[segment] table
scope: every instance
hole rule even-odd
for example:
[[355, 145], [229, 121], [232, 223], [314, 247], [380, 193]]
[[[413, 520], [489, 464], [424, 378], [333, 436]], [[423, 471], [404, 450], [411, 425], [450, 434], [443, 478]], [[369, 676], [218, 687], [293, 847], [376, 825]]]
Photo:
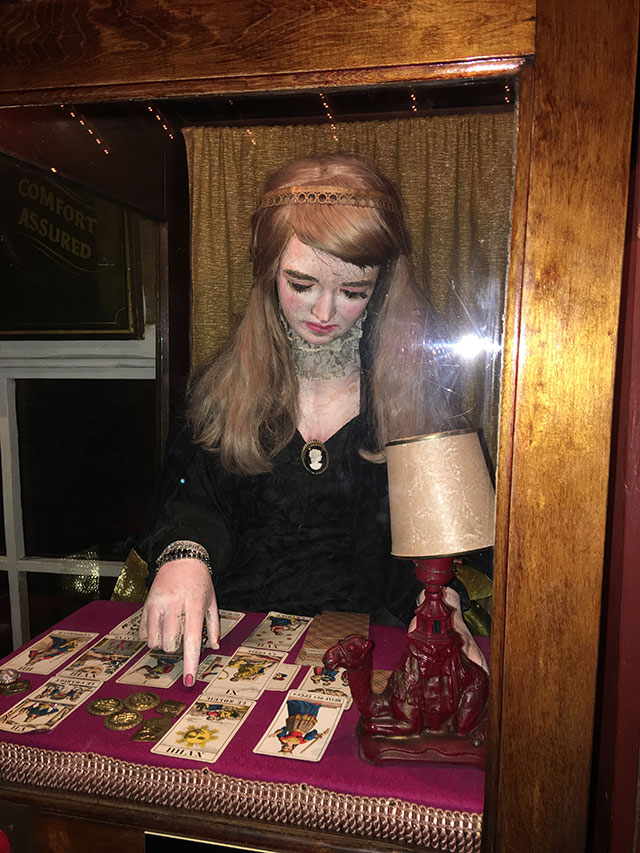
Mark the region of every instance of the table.
[[[144, 847], [144, 831], [148, 829], [228, 842], [264, 850], [368, 850], [417, 849], [480, 850], [484, 773], [478, 767], [408, 764], [367, 765], [358, 758], [355, 731], [359, 711], [354, 707], [345, 712], [322, 760], [316, 764], [254, 754], [252, 750], [272, 720], [285, 694], [266, 690], [248, 720], [215, 764], [209, 765], [152, 754], [149, 743], [130, 741], [130, 732], [109, 732], [101, 720], [78, 708], [51, 732], [22, 735], [0, 731], [0, 828], [5, 822], [4, 813], [17, 825], [26, 821], [25, 838], [48, 815], [49, 835], [64, 817], [69, 844], [83, 836], [82, 848], [98, 853], [106, 839], [105, 821], [116, 827], [121, 848], [129, 850], [153, 850], [150, 840]], [[138, 608], [134, 603], [91, 602], [55, 627], [105, 634]], [[403, 647], [404, 631], [372, 625], [375, 669], [392, 669]], [[242, 643], [264, 615], [250, 613], [221, 641], [220, 654], [230, 654]], [[190, 704], [205, 684], [187, 690], [180, 681], [159, 695]], [[91, 697], [125, 696], [139, 688], [113, 680], [108, 681]], [[24, 696], [0, 696], [1, 713]], [[29, 674], [33, 690], [51, 676]], [[76, 850], [72, 847], [44, 847], [40, 837], [38, 850]], [[294, 662], [302, 641], [288, 655], [287, 661]], [[291, 686], [296, 687], [303, 678], [302, 669]]]

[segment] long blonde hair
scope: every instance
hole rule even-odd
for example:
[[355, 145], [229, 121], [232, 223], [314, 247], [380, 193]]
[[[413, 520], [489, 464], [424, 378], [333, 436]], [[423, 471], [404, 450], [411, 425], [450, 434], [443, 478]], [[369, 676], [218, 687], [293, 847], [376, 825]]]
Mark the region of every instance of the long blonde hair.
[[298, 382], [288, 341], [279, 314], [276, 279], [280, 256], [293, 234], [304, 243], [356, 266], [380, 266], [380, 272], [369, 307], [361, 345], [362, 363], [362, 399], [373, 429], [361, 453], [374, 461], [382, 461], [385, 442], [395, 438], [441, 428], [443, 414], [438, 399], [432, 348], [427, 342], [428, 306], [425, 294], [417, 287], [410, 257], [410, 242], [401, 211], [401, 200], [395, 187], [366, 161], [353, 155], [325, 155], [295, 160], [274, 173], [265, 184], [265, 193], [289, 186], [344, 188], [386, 194], [396, 201], [389, 209], [333, 204], [292, 204], [259, 208], [252, 220], [253, 283], [244, 317], [224, 348], [197, 371], [190, 384], [188, 418], [196, 442], [220, 453], [223, 466], [236, 473], [255, 474], [270, 471], [273, 458], [292, 440], [298, 420]]

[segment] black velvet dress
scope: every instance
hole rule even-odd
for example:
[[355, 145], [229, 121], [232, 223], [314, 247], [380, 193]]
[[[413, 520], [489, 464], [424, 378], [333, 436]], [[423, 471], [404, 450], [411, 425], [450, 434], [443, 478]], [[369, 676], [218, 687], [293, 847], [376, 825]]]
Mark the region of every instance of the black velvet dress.
[[273, 470], [268, 474], [239, 476], [225, 471], [216, 455], [182, 439], [170, 455], [159, 512], [146, 540], [145, 555], [150, 565], [170, 542], [183, 539], [195, 541], [206, 547], [211, 557], [218, 606], [227, 609], [263, 611], [276, 610], [310, 616], [325, 610], [370, 613], [374, 621], [391, 624], [409, 624], [419, 587], [414, 577], [412, 563], [391, 558], [386, 466], [366, 462], [358, 452], [366, 432], [365, 418], [359, 414], [325, 442], [329, 457], [328, 469], [319, 475], [306, 470], [300, 459], [304, 441], [299, 432], [275, 460]]

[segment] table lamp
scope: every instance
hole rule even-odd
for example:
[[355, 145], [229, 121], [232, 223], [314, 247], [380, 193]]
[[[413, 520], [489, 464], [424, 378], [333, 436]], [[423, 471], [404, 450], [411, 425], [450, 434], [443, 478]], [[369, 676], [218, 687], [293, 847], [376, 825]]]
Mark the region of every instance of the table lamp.
[[353, 634], [326, 652], [325, 663], [347, 666], [354, 702], [362, 714], [357, 729], [361, 758], [373, 763], [393, 759], [485, 764], [487, 673], [461, 651], [462, 641], [450, 622], [452, 611], [443, 600], [443, 587], [453, 578], [455, 556], [491, 546], [494, 540], [494, 492], [477, 431], [457, 430], [395, 440], [387, 445], [387, 456], [393, 556], [413, 559], [416, 576], [424, 586], [424, 600], [416, 609], [416, 627], [408, 633], [406, 649], [382, 694], [371, 694], [362, 675], [371, 665], [371, 642]]

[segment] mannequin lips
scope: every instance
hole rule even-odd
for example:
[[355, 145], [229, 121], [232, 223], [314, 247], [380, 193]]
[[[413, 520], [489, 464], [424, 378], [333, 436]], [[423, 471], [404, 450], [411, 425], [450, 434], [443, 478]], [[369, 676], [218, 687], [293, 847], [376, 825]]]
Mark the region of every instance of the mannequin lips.
[[323, 334], [328, 334], [332, 331], [337, 327], [335, 324], [325, 326], [311, 322], [305, 322], [305, 324], [313, 333], [322, 335]]

